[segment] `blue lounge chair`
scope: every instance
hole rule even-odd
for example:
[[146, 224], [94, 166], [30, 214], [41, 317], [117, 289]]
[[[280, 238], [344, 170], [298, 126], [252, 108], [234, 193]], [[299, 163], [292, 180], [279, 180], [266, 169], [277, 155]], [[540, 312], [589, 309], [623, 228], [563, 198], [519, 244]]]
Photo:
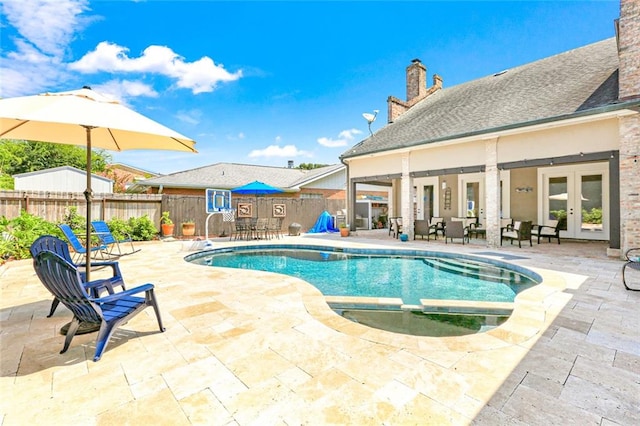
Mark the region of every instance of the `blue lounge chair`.
[[[117, 257], [138, 252], [141, 249], [135, 249], [132, 239], [130, 236], [122, 240], [116, 239], [105, 221], [92, 221], [92, 226], [102, 245], [106, 247], [105, 252], [108, 256], [115, 256]], [[125, 252], [120, 248], [120, 243], [126, 244], [127, 242], [130, 246], [130, 251]], [[117, 248], [117, 254], [115, 251]]]
[[[69, 225], [65, 224], [59, 224], [59, 227], [63, 233], [66, 239], [68, 240], [76, 255], [74, 260], [77, 261], [83, 257], [87, 255], [87, 251], [86, 247], [82, 244]], [[103, 256], [103, 252], [106, 248], [106, 246], [102, 245], [91, 247], [90, 250], [94, 259], [98, 255]]]
[[[85, 267], [84, 263], [78, 264], [74, 264], [67, 243], [57, 237], [49, 235], [44, 235], [36, 239], [30, 247], [30, 252], [35, 261], [37, 254], [43, 251], [50, 251], [55, 253], [79, 269], [79, 273], [82, 282], [86, 282], [86, 273], [80, 269]], [[100, 281], [99, 285], [89, 288], [93, 296], [98, 297], [101, 290], [107, 290], [110, 294], [114, 293], [113, 287], [118, 286], [125, 290], [125, 284], [117, 261], [104, 261], [100, 262], [93, 262], [91, 266], [93, 270], [108, 267], [112, 267], [113, 276], [105, 281]], [[59, 299], [54, 296], [48, 317], [53, 315], [59, 303]]]
[[[73, 319], [67, 332], [63, 348], [60, 353], [66, 352], [81, 323], [101, 324], [96, 340], [96, 348], [93, 361], [99, 361], [115, 329], [149, 306], [154, 308], [161, 333], [165, 331], [154, 293], [154, 285], [148, 283], [128, 290], [98, 298], [89, 295], [76, 267], [55, 253], [46, 250], [37, 254], [34, 261], [34, 268], [43, 285], [59, 299], [74, 315]], [[133, 296], [144, 292], [144, 297]]]

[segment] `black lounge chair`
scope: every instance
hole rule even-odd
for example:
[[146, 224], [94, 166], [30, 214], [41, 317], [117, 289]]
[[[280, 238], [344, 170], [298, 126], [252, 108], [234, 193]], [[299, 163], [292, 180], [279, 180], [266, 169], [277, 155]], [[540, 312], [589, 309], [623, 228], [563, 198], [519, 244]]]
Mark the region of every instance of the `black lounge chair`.
[[[49, 251], [55, 253], [77, 268], [79, 269], [80, 278], [82, 282], [86, 282], [86, 274], [82, 269], [86, 267], [85, 263], [75, 264], [72, 259], [68, 245], [62, 240], [54, 236], [48, 235], [44, 235], [36, 239], [30, 247], [30, 253], [34, 260], [39, 253], [43, 251]], [[88, 289], [94, 297], [98, 297], [101, 290], [107, 290], [110, 294], [114, 293], [113, 287], [118, 286], [125, 290], [125, 284], [117, 261], [103, 261], [99, 262], [92, 262], [91, 269], [96, 270], [108, 267], [112, 267], [113, 276], [107, 280], [102, 280], [89, 288]], [[48, 317], [53, 315], [59, 303], [59, 299], [54, 296]]]
[[628, 268], [635, 271], [638, 271], [638, 274], [632, 274], [640, 277], [640, 248], [632, 248], [626, 251], [625, 257], [627, 261], [623, 266], [622, 271], [622, 275], [623, 283], [626, 289], [632, 291], [640, 291], [640, 287], [638, 288], [630, 287], [627, 281]]
[[[148, 283], [128, 290], [98, 298], [90, 296], [86, 290], [86, 284], [81, 281], [79, 273], [76, 267], [55, 253], [46, 250], [37, 254], [34, 261], [34, 267], [38, 276], [47, 289], [52, 293], [72, 312], [74, 316], [66, 335], [64, 346], [60, 353], [66, 352], [81, 323], [99, 324], [100, 326], [96, 340], [96, 348], [93, 361], [99, 361], [106, 348], [109, 340], [116, 328], [125, 323], [147, 307], [153, 307], [156, 315], [160, 331], [165, 332], [154, 292], [154, 285]], [[140, 293], [144, 293], [144, 297], [133, 296]]]

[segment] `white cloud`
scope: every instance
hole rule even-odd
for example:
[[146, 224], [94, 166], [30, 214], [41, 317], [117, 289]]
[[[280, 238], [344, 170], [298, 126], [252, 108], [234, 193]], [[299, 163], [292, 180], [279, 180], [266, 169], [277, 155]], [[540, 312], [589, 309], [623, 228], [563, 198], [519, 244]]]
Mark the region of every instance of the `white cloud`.
[[264, 157], [268, 158], [275, 157], [313, 157], [312, 153], [308, 151], [300, 150], [294, 145], [278, 146], [280, 145], [271, 145], [266, 148], [261, 150], [252, 150], [249, 154], [249, 158]]
[[15, 28], [17, 34], [6, 36], [14, 45], [13, 49], [4, 44], [0, 52], [2, 83], [0, 87], [0, 97], [10, 97], [40, 93], [71, 79], [63, 64], [63, 60], [69, 44], [77, 32], [84, 28], [91, 21], [81, 14], [89, 10], [87, 0], [39, 0], [11, 1], [0, 2], [0, 11], [6, 18], [7, 25]]
[[195, 125], [200, 123], [202, 115], [202, 111], [198, 110], [190, 110], [188, 111], [182, 110], [177, 112], [175, 116], [180, 120], [189, 124]]
[[149, 46], [143, 51], [142, 55], [136, 58], [130, 58], [126, 47], [106, 42], [100, 42], [94, 51], [88, 53], [79, 60], [69, 65], [71, 69], [84, 73], [110, 72], [141, 73], [149, 73], [161, 75], [175, 79], [177, 87], [191, 89], [194, 94], [213, 91], [218, 83], [234, 81], [242, 77], [242, 70], [232, 73], [224, 69], [224, 65], [216, 65], [212, 59], [205, 56], [194, 62], [187, 62], [167, 46]]
[[90, 20], [81, 16], [83, 12], [90, 10], [88, 6], [88, 0], [28, 0], [24, 1], [6, 1], [2, 3], [2, 11], [7, 17], [8, 22], [15, 27], [21, 36], [40, 51], [49, 55], [60, 57], [64, 54], [75, 33], [84, 28]]
[[354, 142], [355, 135], [363, 133], [361, 130], [355, 129], [342, 130], [338, 135], [338, 139], [333, 139], [325, 137], [318, 138], [317, 141], [322, 146], [330, 148], [344, 147]]
[[93, 90], [113, 98], [123, 103], [127, 103], [127, 99], [133, 97], [145, 96], [148, 97], [157, 97], [158, 93], [150, 86], [140, 81], [116, 80], [112, 80], [105, 83], [91, 86]]
[[[175, 87], [189, 89], [195, 94], [213, 91], [218, 84], [237, 80], [243, 76], [241, 69], [234, 73], [228, 72], [222, 64], [215, 64], [211, 58], [205, 56], [190, 63], [166, 46], [148, 46], [138, 58], [128, 58], [128, 48], [106, 42], [102, 42], [76, 62], [69, 63], [64, 60], [71, 53], [70, 44], [91, 22], [103, 18], [90, 14], [89, 0], [0, 0], [0, 13], [6, 17], [6, 26], [14, 28], [17, 33], [5, 36], [14, 46], [3, 45], [0, 51], [0, 73], [2, 80], [0, 87], [0, 97], [10, 97], [38, 93], [79, 80], [77, 73], [97, 73], [103, 71], [115, 73], [155, 74], [173, 79]], [[119, 100], [135, 96], [158, 96], [156, 90], [148, 84], [133, 81], [109, 82], [99, 85]], [[98, 89], [95, 81], [91, 87]], [[139, 75], [129, 79], [134, 81]]]

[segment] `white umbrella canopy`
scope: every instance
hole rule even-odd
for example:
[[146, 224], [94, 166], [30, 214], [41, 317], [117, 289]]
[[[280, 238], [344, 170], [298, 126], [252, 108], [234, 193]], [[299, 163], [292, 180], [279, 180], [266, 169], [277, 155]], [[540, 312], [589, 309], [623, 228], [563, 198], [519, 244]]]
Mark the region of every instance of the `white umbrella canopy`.
[[[91, 228], [91, 148], [98, 148], [115, 151], [139, 149], [184, 151], [196, 153], [195, 141], [172, 130], [88, 88], [88, 86], [78, 90], [12, 98], [0, 99], [0, 138], [87, 146], [87, 188], [85, 192], [87, 205], [86, 242], [90, 242]], [[89, 280], [91, 258], [87, 255], [87, 280]]]
[[[554, 200], [567, 201], [568, 199], [568, 193], [564, 192], [566, 193], [562, 193], [551, 195], [548, 197], [550, 200]], [[590, 200], [586, 199], [581, 193], [581, 201], [588, 201]]]
[[91, 147], [117, 151], [137, 149], [170, 150], [196, 152], [194, 141], [88, 88], [78, 90], [4, 99], [0, 99], [0, 138], [17, 139], [87, 146], [86, 127], [91, 127]]

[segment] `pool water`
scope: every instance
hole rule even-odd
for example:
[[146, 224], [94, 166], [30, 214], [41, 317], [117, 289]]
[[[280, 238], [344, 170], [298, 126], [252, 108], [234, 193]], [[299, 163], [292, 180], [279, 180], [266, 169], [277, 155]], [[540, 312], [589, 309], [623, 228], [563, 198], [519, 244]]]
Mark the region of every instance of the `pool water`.
[[420, 305], [420, 299], [464, 300], [490, 302], [513, 302], [517, 293], [539, 283], [531, 277], [519, 271], [484, 262], [456, 257], [421, 256], [351, 253], [303, 249], [253, 249], [245, 248], [241, 250], [205, 252], [200, 255], [189, 257], [189, 261], [210, 266], [249, 269], [274, 272], [297, 277], [311, 283], [326, 296], [349, 296], [399, 298], [407, 305]]
[[[486, 307], [493, 302], [512, 302], [518, 293], [541, 282], [539, 275], [522, 267], [494, 260], [465, 255], [415, 250], [385, 250], [286, 245], [278, 246], [267, 245], [263, 246], [240, 246], [203, 251], [186, 257], [187, 261], [202, 265], [268, 271], [297, 277], [315, 286], [326, 296], [335, 297], [328, 304], [336, 313], [349, 320], [367, 326], [387, 331], [417, 336], [460, 336], [488, 331], [504, 323], [510, 315], [510, 310], [503, 307]], [[402, 305], [373, 303], [355, 303], [350, 299], [341, 299], [349, 296], [402, 299]], [[446, 304], [462, 304], [455, 313], [447, 307], [431, 312], [421, 304], [421, 299], [440, 299]], [[433, 300], [427, 302], [433, 310]]]

